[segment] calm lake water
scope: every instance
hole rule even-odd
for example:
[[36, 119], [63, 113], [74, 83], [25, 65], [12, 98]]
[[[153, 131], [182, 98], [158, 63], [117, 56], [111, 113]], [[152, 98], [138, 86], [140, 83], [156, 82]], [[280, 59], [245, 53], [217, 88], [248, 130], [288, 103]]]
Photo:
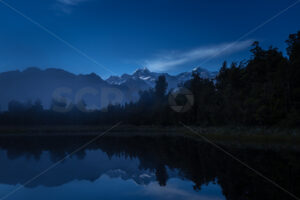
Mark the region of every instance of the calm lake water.
[[[60, 137], [56, 136], [50, 137], [11, 137], [0, 137], [0, 199], [15, 200], [30, 200], [41, 199], [46, 200], [79, 199], [150, 199], [199, 199], [206, 200], [229, 199], [294, 199], [287, 194], [215, 148], [208, 144], [183, 138], [144, 138], [140, 137], [130, 138], [101, 138], [65, 160], [29, 183], [26, 182], [66, 156], [91, 139], [90, 137]], [[275, 150], [225, 146], [226, 150], [277, 183], [285, 189], [297, 196], [300, 196], [300, 155], [297, 151], [285, 150]]]

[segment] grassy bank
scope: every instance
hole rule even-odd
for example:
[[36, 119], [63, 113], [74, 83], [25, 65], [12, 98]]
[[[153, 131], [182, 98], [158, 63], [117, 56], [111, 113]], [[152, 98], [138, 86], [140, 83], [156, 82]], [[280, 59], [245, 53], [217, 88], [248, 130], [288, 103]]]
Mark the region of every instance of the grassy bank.
[[[175, 136], [179, 136], [202, 140], [201, 135], [214, 142], [230, 144], [243, 144], [266, 145], [285, 145], [300, 146], [300, 129], [294, 129], [267, 128], [257, 127], [208, 127], [204, 128], [198, 127], [190, 127], [199, 134], [194, 133], [186, 128], [181, 126], [173, 127], [147, 126], [135, 126], [121, 125], [113, 129], [104, 135], [107, 137], [132, 137], [141, 136], [146, 137]], [[0, 136], [54, 136], [68, 136], [99, 135], [112, 127], [110, 126], [44, 126], [16, 127], [2, 126], [0, 129]]]
[[235, 144], [240, 145], [245, 144], [261, 146], [275, 145], [286, 146], [291, 146], [300, 147], [300, 130], [296, 129], [289, 129], [271, 128], [267, 128], [269, 129], [258, 127], [254, 128], [238, 127], [231, 127], [213, 128], [215, 127], [207, 128], [199, 128], [196, 127], [193, 129], [198, 131], [199, 135], [190, 133], [192, 132], [187, 130], [184, 132], [192, 137], [196, 137], [201, 139], [201, 136], [215, 142]]

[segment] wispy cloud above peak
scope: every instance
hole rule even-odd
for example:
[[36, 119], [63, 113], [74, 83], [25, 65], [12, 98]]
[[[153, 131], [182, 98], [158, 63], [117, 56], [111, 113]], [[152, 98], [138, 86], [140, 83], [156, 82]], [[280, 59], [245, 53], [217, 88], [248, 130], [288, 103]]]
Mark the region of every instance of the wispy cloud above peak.
[[180, 52], [170, 51], [170, 52], [159, 55], [154, 59], [145, 61], [145, 65], [151, 70], [156, 71], [164, 71], [169, 70], [177, 66], [185, 64], [190, 62], [205, 59], [219, 58], [218, 57], [223, 55], [230, 54], [243, 50], [249, 47], [253, 42], [253, 40], [246, 40], [244, 41], [235, 42], [229, 43], [225, 43], [217, 45], [202, 47], [197, 48], [184, 52]]
[[89, 1], [90, 0], [56, 0], [56, 5], [55, 7], [56, 9], [68, 14], [70, 14], [71, 13], [74, 6], [78, 6], [81, 3]]
[[63, 4], [72, 6], [77, 5], [82, 2], [88, 1], [86, 0], [57, 0], [58, 2]]

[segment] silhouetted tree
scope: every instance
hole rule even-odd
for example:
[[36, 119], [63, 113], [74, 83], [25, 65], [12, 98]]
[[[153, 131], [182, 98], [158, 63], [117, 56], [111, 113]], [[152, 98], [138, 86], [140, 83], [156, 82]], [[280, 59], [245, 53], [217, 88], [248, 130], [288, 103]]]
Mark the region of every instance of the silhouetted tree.
[[287, 51], [288, 56], [289, 54], [288, 76], [288, 81], [286, 91], [287, 89], [288, 96], [287, 101], [290, 107], [290, 110], [288, 114], [288, 117], [291, 124], [299, 124], [300, 122], [300, 68], [300, 31], [299, 31], [295, 34], [291, 34], [286, 42], [288, 44]]
[[166, 93], [166, 92], [168, 85], [167, 81], [166, 80], [165, 76], [161, 75], [160, 77], [159, 75], [157, 82], [156, 80], [155, 90], [155, 94], [157, 98], [161, 100], [162, 99], [163, 99]]

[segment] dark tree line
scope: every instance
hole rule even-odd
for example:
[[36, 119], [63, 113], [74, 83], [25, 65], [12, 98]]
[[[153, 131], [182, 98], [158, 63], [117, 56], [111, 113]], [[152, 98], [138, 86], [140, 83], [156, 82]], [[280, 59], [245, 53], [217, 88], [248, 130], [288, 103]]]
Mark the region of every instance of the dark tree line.
[[[255, 42], [251, 50], [252, 56], [248, 61], [239, 63], [233, 63], [229, 66], [225, 61], [215, 80], [204, 79], [194, 72], [192, 79], [180, 85], [188, 89], [192, 92], [194, 98], [194, 102], [191, 108], [186, 112], [176, 112], [170, 108], [168, 100], [169, 92], [167, 94], [167, 83], [164, 76], [160, 76], [156, 82], [155, 88], [145, 91], [140, 91], [140, 98], [137, 102], [127, 103], [124, 105], [109, 105], [105, 111], [83, 112], [75, 107], [67, 113], [61, 113], [43, 109], [40, 102], [22, 104], [15, 102], [9, 103], [9, 112], [3, 112], [0, 116], [0, 124], [21, 124], [25, 125], [40, 124], [111, 124], [120, 121], [130, 124], [141, 125], [174, 125], [181, 121], [188, 124], [207, 126], [240, 125], [249, 126], [299, 126], [300, 122], [300, 31], [295, 34], [291, 34], [286, 42], [288, 46], [287, 51], [288, 58], [284, 57], [282, 53], [276, 48], [271, 47], [267, 49], [261, 48], [258, 42]], [[177, 105], [184, 105], [187, 101], [184, 96], [179, 95], [176, 99]]]

